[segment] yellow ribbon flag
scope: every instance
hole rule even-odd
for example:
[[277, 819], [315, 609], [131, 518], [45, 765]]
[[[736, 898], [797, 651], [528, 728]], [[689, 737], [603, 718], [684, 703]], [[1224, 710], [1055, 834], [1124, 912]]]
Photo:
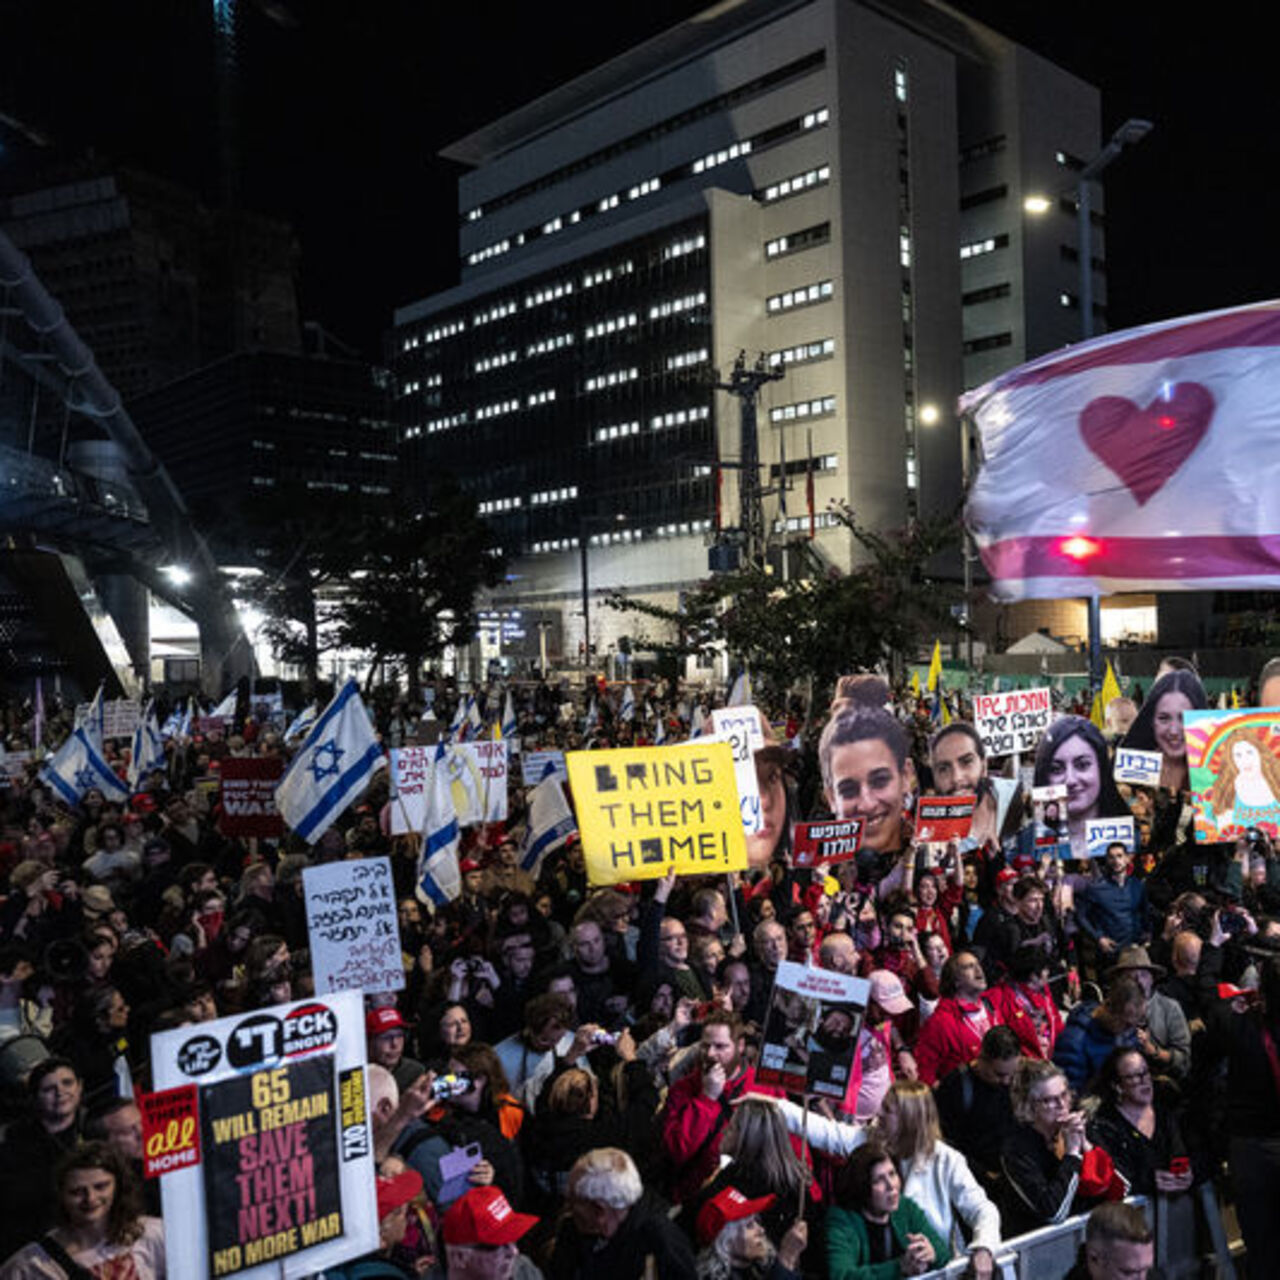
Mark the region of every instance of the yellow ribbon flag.
[[1122, 697], [1122, 692], [1110, 662], [1108, 660], [1100, 693], [1103, 713], [1112, 700]]
[[1235, 687], [1233, 685], [1231, 696], [1231, 709], [1239, 709], [1240, 703], [1238, 693]]
[[910, 687], [912, 694], [917, 698], [919, 698], [921, 691], [918, 674], [914, 669], [911, 674]]
[[940, 641], [936, 639], [932, 655], [926, 683], [926, 688], [929, 692], [933, 692], [937, 689], [943, 673], [941, 654]]
[[1092, 701], [1089, 717], [1090, 722], [1100, 730], [1105, 730], [1105, 718], [1101, 696], [1100, 694], [1095, 694]]

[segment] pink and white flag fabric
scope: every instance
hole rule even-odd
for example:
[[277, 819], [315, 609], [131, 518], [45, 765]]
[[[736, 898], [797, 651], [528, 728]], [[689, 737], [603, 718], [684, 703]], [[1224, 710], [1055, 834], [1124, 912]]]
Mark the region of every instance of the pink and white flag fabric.
[[1280, 300], [1159, 323], [1108, 335], [1017, 367], [961, 398], [961, 411], [972, 415], [980, 436], [982, 458], [965, 514], [998, 600], [1082, 596], [1120, 591], [1273, 588], [1280, 586]]

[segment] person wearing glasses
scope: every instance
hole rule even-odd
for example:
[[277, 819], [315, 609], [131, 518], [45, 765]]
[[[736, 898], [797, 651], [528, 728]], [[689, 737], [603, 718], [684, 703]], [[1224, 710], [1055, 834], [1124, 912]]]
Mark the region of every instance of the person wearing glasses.
[[1083, 1212], [1102, 1200], [1123, 1198], [1127, 1191], [1108, 1153], [1089, 1139], [1084, 1112], [1073, 1109], [1072, 1089], [1062, 1070], [1051, 1062], [1030, 1058], [1021, 1060], [1011, 1088], [1011, 1098], [1016, 1124], [1001, 1154], [1002, 1221], [1006, 1238], [1062, 1222], [1073, 1214]]
[[1125, 1179], [1134, 1195], [1175, 1194], [1189, 1190], [1194, 1177], [1175, 1111], [1157, 1091], [1148, 1060], [1140, 1050], [1120, 1047], [1109, 1056], [1099, 1075], [1095, 1090], [1102, 1103], [1087, 1125], [1088, 1138], [1109, 1153], [1119, 1174]]

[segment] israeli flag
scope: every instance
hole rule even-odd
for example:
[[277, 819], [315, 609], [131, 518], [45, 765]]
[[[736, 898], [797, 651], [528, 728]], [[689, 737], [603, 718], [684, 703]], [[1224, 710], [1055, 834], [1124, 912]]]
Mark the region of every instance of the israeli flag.
[[469, 698], [468, 703], [464, 733], [464, 740], [477, 740], [481, 737], [484, 727], [484, 722], [479, 710], [477, 698], [473, 697]]
[[284, 741], [288, 741], [296, 737], [304, 735], [310, 731], [318, 716], [318, 705], [313, 701], [287, 727], [284, 734]]
[[596, 701], [593, 695], [590, 702], [583, 725], [583, 733], [587, 734], [597, 727], [599, 719], [598, 711]]
[[460, 697], [453, 717], [447, 730], [449, 738], [456, 738], [462, 733], [467, 715], [467, 710], [470, 699], [466, 697]]
[[129, 798], [129, 789], [110, 768], [93, 739], [90, 724], [86, 722], [77, 728], [50, 759], [41, 775], [41, 780], [70, 806], [75, 807], [89, 790], [97, 787], [108, 801], [126, 802]]
[[728, 706], [747, 706], [754, 705], [753, 694], [748, 673], [744, 669], [738, 676], [731, 687], [726, 704]]
[[694, 705], [689, 736], [690, 740], [700, 737], [706, 732], [706, 718], [701, 702]]
[[506, 738], [514, 738], [518, 731], [518, 723], [511, 693], [508, 689], [505, 698], [500, 727], [501, 737]]
[[276, 790], [276, 806], [287, 824], [304, 840], [313, 845], [351, 803], [362, 795], [376, 771], [387, 763], [354, 680], [350, 678], [316, 721]]
[[105, 711], [103, 693], [103, 686], [99, 685], [94, 697], [83, 713], [77, 713], [75, 720], [75, 729], [86, 728], [92, 741], [101, 754], [104, 735], [105, 721]]
[[166, 770], [167, 760], [160, 730], [154, 712], [154, 700], [148, 705], [133, 735], [131, 758], [128, 775], [131, 788], [136, 791], [143, 780], [156, 770]]
[[530, 792], [530, 807], [528, 824], [521, 854], [521, 865], [524, 870], [536, 875], [544, 857], [564, 844], [568, 837], [576, 833], [577, 825], [558, 778], [554, 776], [547, 776]]
[[626, 721], [634, 721], [636, 712], [636, 701], [632, 685], [627, 685], [624, 691], [619, 711], [619, 719]]
[[212, 710], [209, 714], [212, 717], [220, 717], [226, 719], [234, 719], [237, 711], [237, 692], [234, 688]]
[[665, 716], [659, 715], [657, 719], [655, 731], [653, 737], [653, 744], [658, 746], [666, 744], [666, 733]]
[[161, 728], [161, 735], [163, 739], [169, 739], [178, 736], [182, 715], [181, 710], [175, 706]]
[[450, 773], [446, 761], [447, 749], [443, 743], [438, 743], [428, 786], [423, 842], [419, 859], [417, 894], [421, 901], [440, 907], [459, 897], [461, 891], [461, 876], [458, 863], [460, 832], [457, 813], [452, 796]]

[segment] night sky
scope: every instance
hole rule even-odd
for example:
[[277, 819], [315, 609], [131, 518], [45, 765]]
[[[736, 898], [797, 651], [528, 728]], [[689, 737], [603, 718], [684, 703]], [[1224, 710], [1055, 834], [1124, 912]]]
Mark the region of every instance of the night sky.
[[[394, 307], [456, 283], [456, 167], [435, 155], [441, 146], [704, 7], [703, 3], [657, 0], [605, 7], [593, 0], [517, 6], [478, 0], [456, 5], [425, 0], [240, 0], [239, 93], [244, 204], [289, 218], [301, 235], [304, 315], [375, 357]], [[1276, 229], [1271, 54], [1260, 32], [1211, 29], [1200, 9], [1196, 28], [1176, 23], [1169, 6], [1144, 3], [1050, 5], [1022, 0], [967, 0], [956, 6], [1102, 87], [1106, 133], [1132, 115], [1153, 119], [1156, 132], [1114, 164], [1107, 181], [1111, 328], [1271, 297], [1280, 293], [1280, 253]], [[217, 195], [212, 0], [0, 0], [0, 111], [43, 134], [68, 154], [89, 147]], [[30, 164], [34, 149], [0, 122], [0, 188]]]

